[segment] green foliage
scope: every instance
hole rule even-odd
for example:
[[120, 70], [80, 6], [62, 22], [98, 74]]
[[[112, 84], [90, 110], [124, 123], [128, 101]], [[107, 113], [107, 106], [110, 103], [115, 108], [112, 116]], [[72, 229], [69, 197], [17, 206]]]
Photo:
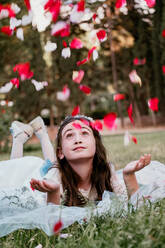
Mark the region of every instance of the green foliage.
[[12, 117], [11, 110], [10, 112], [9, 108], [4, 106], [5, 107], [0, 107], [0, 153], [3, 152], [8, 152], [9, 150], [9, 128], [11, 123]]

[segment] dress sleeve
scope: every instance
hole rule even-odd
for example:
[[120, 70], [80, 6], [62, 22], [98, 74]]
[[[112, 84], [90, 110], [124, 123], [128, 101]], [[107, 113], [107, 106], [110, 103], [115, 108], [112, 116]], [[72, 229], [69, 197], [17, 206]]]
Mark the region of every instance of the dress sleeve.
[[116, 173], [114, 165], [110, 163], [111, 178], [110, 180], [111, 186], [113, 190], [113, 191], [116, 195], [124, 197], [125, 200], [128, 200], [128, 196], [126, 187], [124, 183], [123, 181], [123, 183], [120, 181], [119, 180]]

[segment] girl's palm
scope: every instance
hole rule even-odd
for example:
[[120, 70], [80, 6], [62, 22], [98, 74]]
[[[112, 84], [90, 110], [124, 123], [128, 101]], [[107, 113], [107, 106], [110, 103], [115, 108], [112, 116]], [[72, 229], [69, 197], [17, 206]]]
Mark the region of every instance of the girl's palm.
[[41, 180], [31, 179], [30, 183], [32, 187], [33, 188], [42, 192], [54, 192], [59, 190], [60, 189], [60, 185], [51, 180]]

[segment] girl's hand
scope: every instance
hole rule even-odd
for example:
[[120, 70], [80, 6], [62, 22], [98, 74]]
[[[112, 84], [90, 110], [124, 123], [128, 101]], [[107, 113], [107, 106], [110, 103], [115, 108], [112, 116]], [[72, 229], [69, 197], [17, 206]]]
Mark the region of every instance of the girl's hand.
[[145, 155], [141, 156], [139, 160], [137, 161], [130, 162], [130, 163], [126, 165], [126, 166], [123, 170], [123, 174], [126, 175], [134, 174], [135, 172], [140, 170], [144, 168], [146, 166], [151, 162], [151, 154], [143, 154]]
[[37, 180], [32, 178], [30, 182], [31, 185], [33, 189], [40, 190], [38, 191], [45, 192], [55, 192], [59, 191], [60, 187], [60, 185], [51, 180]]

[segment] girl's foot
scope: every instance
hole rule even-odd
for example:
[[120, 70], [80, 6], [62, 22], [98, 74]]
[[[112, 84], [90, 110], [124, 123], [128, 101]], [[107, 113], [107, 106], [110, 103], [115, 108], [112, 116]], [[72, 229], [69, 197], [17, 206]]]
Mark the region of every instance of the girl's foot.
[[33, 129], [34, 132], [38, 138], [42, 138], [39, 136], [41, 136], [43, 132], [47, 132], [47, 130], [43, 120], [39, 115], [38, 117], [37, 117], [30, 122], [29, 124]]
[[13, 137], [13, 139], [17, 139], [17, 140], [22, 142], [24, 144], [33, 134], [33, 130], [31, 126], [18, 121], [13, 121], [15, 122], [12, 122], [10, 129], [10, 131]]

